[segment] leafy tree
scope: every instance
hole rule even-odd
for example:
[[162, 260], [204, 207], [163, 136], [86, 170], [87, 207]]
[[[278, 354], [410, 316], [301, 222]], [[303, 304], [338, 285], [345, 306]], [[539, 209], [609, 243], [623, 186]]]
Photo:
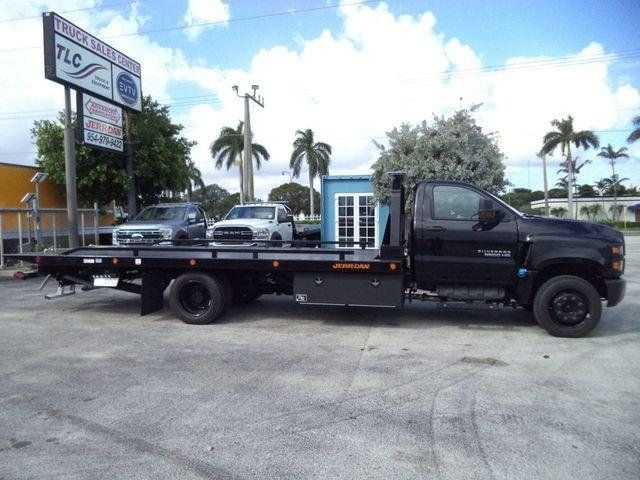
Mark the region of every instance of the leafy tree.
[[[125, 198], [128, 180], [124, 167], [122, 156], [88, 148], [83, 146], [76, 146], [76, 167], [78, 204], [83, 207], [91, 207], [94, 201], [101, 205], [108, 204], [112, 199], [121, 204]], [[64, 154], [64, 115], [60, 113], [58, 122], [47, 120], [35, 120], [31, 133], [37, 149], [36, 163], [39, 168], [49, 173], [49, 180], [56, 185], [62, 194], [66, 191], [65, 163]]]
[[578, 187], [578, 195], [581, 197], [595, 197], [596, 195], [596, 191], [592, 185], [587, 184], [583, 184]]
[[[268, 196], [268, 201], [284, 201], [290, 207], [294, 214], [306, 213], [304, 215], [310, 215], [310, 200], [309, 187], [293, 182], [289, 182], [281, 185], [271, 190]], [[314, 200], [316, 204], [320, 205], [320, 196], [318, 192], [314, 190]]]
[[529, 213], [533, 213], [534, 209], [531, 208], [531, 202], [538, 200], [542, 200], [544, 197], [544, 191], [532, 191], [526, 188], [514, 188], [513, 190], [501, 196], [503, 200], [515, 208], [522, 212]]
[[212, 184], [195, 190], [192, 195], [192, 201], [199, 203], [205, 211], [209, 217], [217, 221], [221, 219], [235, 205], [239, 203], [239, 193], [231, 194], [225, 189], [216, 184]]
[[407, 177], [405, 185], [407, 193], [406, 201], [409, 206], [413, 196], [413, 188], [419, 180], [430, 178], [468, 181], [495, 193], [500, 193], [508, 184], [504, 177], [503, 155], [493, 133], [484, 133], [471, 116], [473, 110], [459, 110], [448, 118], [434, 116], [433, 124], [429, 124], [425, 121], [415, 126], [404, 124], [387, 133], [389, 147], [376, 144], [380, 150], [380, 155], [373, 167], [374, 172], [372, 178], [376, 200], [387, 201], [389, 184], [387, 173], [394, 171], [406, 171]]
[[[155, 203], [166, 196], [166, 192], [182, 192], [187, 189], [189, 181], [189, 165], [191, 148], [196, 144], [179, 135], [184, 126], [177, 124], [173, 124], [169, 116], [169, 107], [161, 106], [148, 95], [142, 99], [142, 113], [134, 117], [131, 128], [135, 158], [134, 163], [138, 196], [144, 205]], [[173, 194], [174, 199], [179, 196]]]
[[[610, 143], [607, 147], [603, 147], [598, 154], [598, 156], [608, 159], [610, 163], [612, 170], [612, 183], [614, 199], [614, 206], [617, 205], [617, 197], [618, 183], [622, 180], [618, 180], [615, 170], [615, 164], [617, 159], [624, 158], [628, 158], [627, 149], [626, 147], [619, 148], [618, 150], [614, 150]], [[614, 216], [613, 220], [616, 221], [616, 217]]]
[[632, 143], [640, 139], [640, 116], [637, 116], [632, 119], [632, 123], [635, 128], [634, 129], [630, 134], [627, 139], [627, 143]]
[[[162, 107], [147, 95], [142, 102], [142, 112], [131, 116], [132, 145], [134, 153], [134, 171], [138, 196], [144, 204], [154, 203], [170, 192], [180, 192], [187, 188], [189, 175], [187, 166], [190, 159], [190, 151], [195, 142], [191, 142], [180, 136], [183, 126], [171, 123], [168, 112], [168, 107]], [[84, 145], [77, 145], [76, 150], [76, 167], [78, 203], [83, 206], [91, 206], [95, 201], [103, 205], [115, 199], [118, 203], [124, 202], [128, 185], [128, 178], [124, 168], [124, 155], [97, 149]], [[64, 117], [62, 113], [57, 122], [46, 120], [35, 121], [31, 132], [37, 148], [36, 165], [49, 173], [50, 179], [64, 191], [65, 182], [64, 143]]]
[[[574, 181], [573, 169], [574, 163], [572, 159], [571, 144], [574, 144], [576, 148], [580, 148], [587, 149], [591, 147], [596, 148], [599, 146], [599, 139], [591, 130], [575, 131], [573, 125], [573, 118], [570, 114], [566, 119], [559, 120], [555, 119], [551, 121], [551, 125], [557, 129], [549, 132], [543, 137], [543, 145], [540, 154], [544, 155], [551, 154], [559, 146], [561, 150], [562, 156], [566, 158], [565, 164], [567, 169], [568, 176], [567, 185], [573, 185]], [[573, 210], [573, 193], [572, 188], [568, 188], [569, 209]]]
[[[241, 120], [235, 129], [228, 127], [223, 127], [220, 132], [219, 137], [211, 144], [210, 148], [211, 156], [216, 161], [215, 165], [218, 169], [225, 165], [228, 171], [234, 166], [238, 166], [239, 176], [240, 193], [242, 201], [248, 200], [253, 201], [252, 179], [249, 179], [248, 185], [244, 185], [243, 174], [244, 130], [244, 124]], [[260, 169], [262, 160], [269, 160], [270, 156], [265, 147], [256, 143], [251, 143], [252, 156], [256, 163], [256, 168]]]
[[548, 191], [549, 198], [566, 198], [567, 196], [567, 192], [566, 188], [553, 188]]
[[332, 153], [332, 147], [326, 143], [322, 142], [315, 142], [314, 137], [314, 132], [310, 129], [296, 131], [296, 138], [293, 143], [293, 151], [290, 160], [290, 165], [293, 177], [299, 178], [303, 160], [305, 160], [308, 166], [309, 186], [310, 215], [314, 216], [314, 197], [310, 192], [315, 191], [313, 187], [314, 178], [317, 176], [327, 175], [329, 171], [330, 157]]

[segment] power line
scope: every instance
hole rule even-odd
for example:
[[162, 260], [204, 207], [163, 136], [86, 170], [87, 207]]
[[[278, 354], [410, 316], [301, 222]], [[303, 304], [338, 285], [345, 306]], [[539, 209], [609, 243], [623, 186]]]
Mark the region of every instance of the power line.
[[[298, 14], [309, 13], [346, 7], [362, 5], [379, 2], [381, 0], [361, 0], [348, 3], [341, 3], [334, 5], [327, 5], [319, 7], [313, 7], [301, 9], [294, 9], [243, 17], [233, 18], [226, 20], [208, 22], [204, 22], [188, 25], [181, 25], [147, 30], [143, 30], [138, 32], [106, 36], [101, 38], [108, 39], [136, 36], [140, 36], [155, 33], [160, 33], [208, 26], [225, 25], [231, 23], [235, 23]], [[39, 46], [29, 46], [18, 48], [0, 50], [0, 53], [6, 53], [37, 49], [42, 48]]]
[[[134, 3], [134, 1], [126, 1], [107, 5], [99, 5], [91, 7], [80, 8], [71, 10], [57, 12], [61, 14], [74, 13], [85, 11], [97, 10], [102, 9], [111, 8], [124, 5], [130, 5]], [[0, 24], [5, 23], [16, 22], [26, 20], [38, 19], [42, 18], [42, 14], [38, 15], [19, 17], [12, 18], [10, 19], [0, 20]], [[140, 3], [145, 2], [150, 0], [135, 0], [135, 3]]]

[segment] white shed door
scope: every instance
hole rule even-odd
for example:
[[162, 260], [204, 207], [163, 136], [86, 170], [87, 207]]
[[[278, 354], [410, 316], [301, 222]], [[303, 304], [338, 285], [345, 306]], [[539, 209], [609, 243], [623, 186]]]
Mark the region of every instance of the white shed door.
[[378, 244], [376, 224], [377, 226], [378, 208], [373, 203], [373, 196], [370, 194], [357, 194], [341, 193], [335, 195], [335, 241], [341, 242], [337, 246], [345, 248], [350, 248], [357, 247], [361, 241], [365, 241], [368, 248], [373, 248]]

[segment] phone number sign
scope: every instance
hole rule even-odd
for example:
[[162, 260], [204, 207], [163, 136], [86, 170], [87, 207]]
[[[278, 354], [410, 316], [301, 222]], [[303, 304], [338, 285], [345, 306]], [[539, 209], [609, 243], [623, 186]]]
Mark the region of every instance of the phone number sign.
[[112, 47], [96, 38], [53, 12], [45, 12], [43, 16], [45, 78], [92, 93], [130, 110], [141, 111], [142, 105], [141, 76], [141, 68], [140, 64]]
[[123, 112], [121, 107], [117, 106], [93, 96], [83, 93], [78, 93], [77, 97], [78, 103], [77, 107], [78, 117], [78, 122], [81, 127], [82, 131], [80, 135], [81, 140], [86, 144], [113, 151], [124, 152], [123, 127]]

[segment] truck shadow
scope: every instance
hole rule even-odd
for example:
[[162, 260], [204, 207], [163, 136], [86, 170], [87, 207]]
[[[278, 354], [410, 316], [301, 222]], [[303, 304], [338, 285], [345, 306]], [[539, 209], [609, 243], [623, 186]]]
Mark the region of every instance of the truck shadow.
[[275, 317], [282, 321], [297, 321], [318, 322], [334, 326], [372, 326], [423, 330], [448, 326], [471, 330], [489, 330], [504, 331], [538, 327], [531, 313], [521, 309], [501, 308], [460, 304], [408, 304], [404, 309], [385, 309], [362, 307], [322, 306], [303, 306], [294, 304], [287, 298], [278, 298], [274, 296], [265, 296], [248, 305], [234, 305], [221, 321], [225, 323], [242, 323], [262, 321]]
[[[317, 322], [338, 327], [343, 326], [369, 326], [423, 330], [447, 327], [454, 327], [464, 330], [493, 331], [514, 331], [534, 329], [539, 330], [542, 335], [547, 333], [538, 325], [532, 313], [521, 308], [503, 307], [458, 303], [441, 304], [437, 303], [419, 302], [408, 304], [402, 309], [385, 309], [361, 307], [321, 306], [303, 306], [293, 303], [289, 297], [278, 297], [274, 295], [266, 295], [248, 305], [234, 305], [219, 322], [224, 323], [245, 323], [267, 321], [275, 318], [282, 322]], [[640, 323], [629, 309], [617, 307], [616, 309], [604, 309], [602, 321], [587, 338], [607, 337], [640, 332]]]

